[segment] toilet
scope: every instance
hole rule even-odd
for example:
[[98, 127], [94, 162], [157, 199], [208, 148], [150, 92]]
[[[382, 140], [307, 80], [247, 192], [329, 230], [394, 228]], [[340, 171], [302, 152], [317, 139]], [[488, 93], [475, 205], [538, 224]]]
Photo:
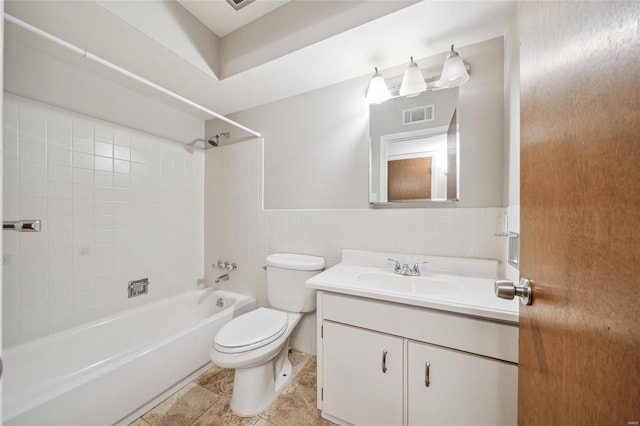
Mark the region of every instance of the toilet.
[[210, 357], [214, 364], [220, 367], [235, 369], [233, 391], [230, 403], [231, 410], [241, 416], [253, 416], [267, 409], [291, 379], [292, 369], [288, 356], [290, 335], [302, 317], [303, 313], [316, 311], [316, 290], [306, 288], [305, 281], [323, 270], [326, 264], [323, 257], [295, 254], [271, 254], [266, 259], [266, 279], [267, 295], [271, 308], [262, 307], [234, 318], [222, 327], [215, 337]]

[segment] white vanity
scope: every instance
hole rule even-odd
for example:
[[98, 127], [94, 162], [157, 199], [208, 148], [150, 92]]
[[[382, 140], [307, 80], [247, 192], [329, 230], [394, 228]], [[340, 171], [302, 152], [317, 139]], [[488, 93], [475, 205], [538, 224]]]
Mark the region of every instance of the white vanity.
[[[497, 272], [497, 261], [449, 258], [344, 250], [342, 262], [307, 281], [307, 286], [317, 289], [318, 363], [318, 407], [325, 418], [339, 424], [370, 425], [516, 425], [517, 416], [518, 301], [498, 299], [494, 294], [493, 282]], [[429, 263], [419, 265], [421, 276], [404, 276], [393, 273], [393, 263], [386, 258], [393, 258], [409, 266], [425, 261]]]

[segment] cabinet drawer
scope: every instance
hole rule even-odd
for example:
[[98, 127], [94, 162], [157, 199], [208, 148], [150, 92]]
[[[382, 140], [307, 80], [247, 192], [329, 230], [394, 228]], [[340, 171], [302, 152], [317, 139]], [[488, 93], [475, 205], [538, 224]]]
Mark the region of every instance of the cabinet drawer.
[[321, 315], [325, 319], [378, 331], [406, 338], [430, 343], [515, 363], [518, 361], [518, 326], [431, 309], [323, 292], [317, 296], [322, 298]]

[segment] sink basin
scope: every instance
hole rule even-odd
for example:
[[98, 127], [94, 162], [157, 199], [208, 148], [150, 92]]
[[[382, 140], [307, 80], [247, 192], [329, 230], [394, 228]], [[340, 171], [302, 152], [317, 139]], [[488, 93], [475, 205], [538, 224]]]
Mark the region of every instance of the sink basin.
[[409, 293], [430, 295], [454, 293], [461, 290], [460, 286], [454, 282], [434, 276], [407, 276], [395, 274], [391, 272], [384, 272], [369, 272], [361, 273], [356, 276], [356, 280], [365, 285], [368, 289], [392, 293]]

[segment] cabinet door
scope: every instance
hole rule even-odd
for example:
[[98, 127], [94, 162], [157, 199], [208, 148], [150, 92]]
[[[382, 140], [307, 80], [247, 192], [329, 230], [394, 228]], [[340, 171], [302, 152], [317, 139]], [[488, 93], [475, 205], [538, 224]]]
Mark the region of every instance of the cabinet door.
[[402, 416], [403, 402], [403, 340], [396, 337], [331, 322], [323, 321], [323, 412], [355, 425], [401, 425], [403, 420]]
[[517, 424], [517, 365], [458, 351], [416, 342], [408, 342], [408, 425], [432, 425], [497, 425], [512, 426]]

